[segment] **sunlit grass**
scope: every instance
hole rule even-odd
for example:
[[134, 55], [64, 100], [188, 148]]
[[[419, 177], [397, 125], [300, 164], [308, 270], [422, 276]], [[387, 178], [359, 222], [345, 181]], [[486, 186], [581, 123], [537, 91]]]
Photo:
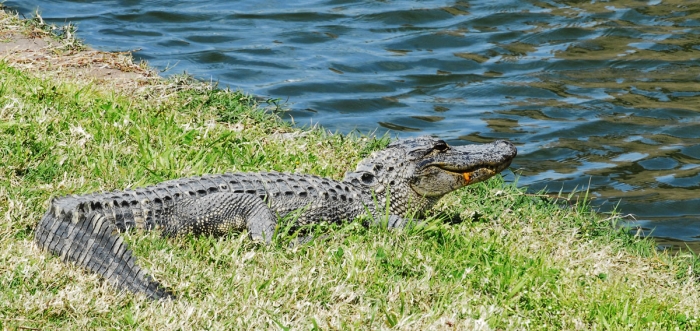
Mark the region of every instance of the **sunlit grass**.
[[295, 234], [282, 234], [271, 246], [257, 245], [238, 233], [224, 238], [194, 237], [162, 239], [158, 233], [124, 233], [141, 265], [178, 296], [178, 300], [154, 302], [132, 293], [120, 293], [97, 277], [37, 248], [32, 241], [33, 230], [51, 197], [143, 186], [174, 178], [210, 173], [271, 170], [310, 173], [338, 179], [367, 154], [386, 145], [387, 139], [331, 134], [321, 128], [297, 129], [262, 110], [266, 107], [244, 93], [213, 89], [208, 85], [182, 80], [156, 80], [138, 89], [120, 89], [16, 68], [0, 61], [0, 261], [0, 329], [296, 329], [533, 330], [643, 330], [698, 329], [697, 259], [689, 255], [667, 256], [657, 252], [651, 242], [634, 238], [612, 226], [616, 218], [596, 215], [582, 202], [569, 209], [532, 195], [499, 177], [467, 188], [445, 198], [425, 224], [395, 232], [354, 222], [341, 226], [322, 225], [311, 230], [325, 237], [289, 248]]

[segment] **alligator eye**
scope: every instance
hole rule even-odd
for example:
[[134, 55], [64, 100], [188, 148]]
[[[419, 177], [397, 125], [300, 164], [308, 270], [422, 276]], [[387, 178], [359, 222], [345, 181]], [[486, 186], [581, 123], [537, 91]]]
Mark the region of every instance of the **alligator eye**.
[[375, 179], [374, 175], [373, 175], [369, 173], [363, 173], [361, 177], [362, 182], [366, 184], [371, 184], [373, 183]]
[[436, 143], [436, 146], [435, 144], [434, 149], [440, 151], [444, 151], [448, 149], [449, 147], [446, 142], [442, 140], [438, 140]]

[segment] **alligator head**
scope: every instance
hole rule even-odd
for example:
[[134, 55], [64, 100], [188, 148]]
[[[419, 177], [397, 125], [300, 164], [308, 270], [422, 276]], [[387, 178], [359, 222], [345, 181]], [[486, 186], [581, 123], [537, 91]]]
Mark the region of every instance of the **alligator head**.
[[421, 212], [433, 205], [439, 198], [450, 192], [465, 186], [485, 180], [507, 168], [517, 153], [515, 146], [506, 141], [498, 141], [488, 144], [457, 146], [450, 146], [442, 140], [426, 136], [400, 140], [390, 144], [386, 149], [374, 153], [359, 163], [355, 171], [346, 173], [344, 181], [358, 188], [363, 192], [371, 193], [371, 199], [382, 204], [386, 203], [386, 198], [390, 199], [390, 214], [404, 216], [410, 210]]

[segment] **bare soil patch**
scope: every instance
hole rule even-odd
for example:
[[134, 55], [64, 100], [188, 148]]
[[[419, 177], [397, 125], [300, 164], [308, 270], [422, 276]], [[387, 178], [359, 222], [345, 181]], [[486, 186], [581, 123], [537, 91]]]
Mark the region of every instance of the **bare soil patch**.
[[9, 12], [0, 5], [0, 60], [6, 62], [16, 68], [32, 72], [43, 73], [79, 82], [85, 82], [111, 86], [121, 89], [137, 89], [159, 77], [155, 71], [144, 63], [135, 63], [130, 52], [105, 52], [92, 49], [74, 38], [72, 26], [58, 27], [47, 24], [39, 17], [31, 20], [29, 25], [27, 20], [20, 20], [16, 14]]

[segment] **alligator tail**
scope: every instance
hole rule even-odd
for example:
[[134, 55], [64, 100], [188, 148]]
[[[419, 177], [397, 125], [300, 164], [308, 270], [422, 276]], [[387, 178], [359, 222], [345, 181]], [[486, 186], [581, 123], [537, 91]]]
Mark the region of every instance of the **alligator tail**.
[[229, 180], [237, 181], [235, 175], [215, 175], [172, 180], [150, 187], [130, 190], [91, 194], [80, 196], [67, 196], [53, 199], [48, 210], [35, 229], [35, 240], [38, 246], [60, 256], [64, 262], [72, 261], [76, 264], [100, 275], [121, 290], [143, 293], [152, 299], [173, 298], [173, 294], [148, 275], [136, 263], [136, 258], [118, 233], [136, 229], [146, 231], [171, 227], [172, 217], [167, 216], [169, 208], [175, 205], [177, 201], [199, 197], [222, 191], [229, 191]]
[[35, 240], [38, 246], [60, 256], [63, 262], [71, 261], [100, 275], [119, 289], [143, 293], [151, 299], [174, 298], [173, 294], [148, 275], [136, 264], [136, 260], [128, 246], [119, 235], [116, 227], [100, 213], [93, 211], [84, 212], [80, 206], [66, 211], [57, 207], [54, 200], [52, 206], [43, 217], [35, 231]]

